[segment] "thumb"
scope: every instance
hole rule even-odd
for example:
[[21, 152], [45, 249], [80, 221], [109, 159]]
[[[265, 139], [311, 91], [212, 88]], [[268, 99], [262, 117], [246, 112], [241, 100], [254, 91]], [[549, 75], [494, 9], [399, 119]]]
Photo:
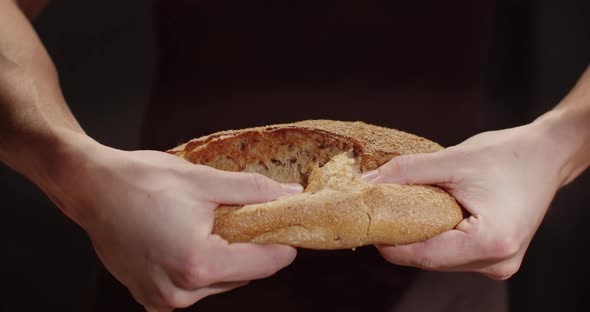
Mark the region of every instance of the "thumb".
[[204, 190], [209, 201], [220, 204], [234, 205], [251, 204], [271, 201], [283, 196], [293, 195], [299, 193], [304, 189], [300, 184], [280, 183], [257, 173], [230, 172], [209, 168], [211, 171], [206, 175], [208, 178], [205, 184]]
[[443, 151], [432, 153], [401, 155], [392, 159], [377, 169], [363, 174], [363, 178], [368, 182], [373, 183], [419, 184], [440, 184], [452, 181], [452, 167], [453, 163], [449, 157], [447, 150]]

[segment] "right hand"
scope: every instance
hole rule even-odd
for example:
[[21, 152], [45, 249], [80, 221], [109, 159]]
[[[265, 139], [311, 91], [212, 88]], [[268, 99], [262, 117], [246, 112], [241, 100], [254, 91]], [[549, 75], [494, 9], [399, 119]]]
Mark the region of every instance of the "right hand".
[[150, 311], [170, 311], [178, 307], [187, 307], [207, 296], [245, 285], [248, 281], [270, 276], [293, 261], [296, 255], [295, 248], [282, 245], [262, 245], [246, 243], [230, 244], [218, 236], [211, 234], [214, 218], [214, 209], [220, 204], [234, 204], [239, 205], [269, 201], [301, 191], [301, 186], [282, 184], [258, 174], [225, 172], [208, 167], [191, 164], [175, 156], [155, 151], [139, 151], [127, 152], [101, 146], [88, 160], [78, 162], [61, 181], [62, 196], [51, 195], [57, 204], [87, 231], [98, 255], [109, 271], [130, 290], [135, 299]]
[[524, 126], [478, 134], [458, 145], [433, 153], [404, 155], [394, 158], [372, 173], [367, 173], [372, 183], [390, 183], [416, 185], [437, 185], [453, 196], [469, 213], [469, 217], [461, 221], [455, 228], [421, 242], [394, 246], [378, 245], [379, 250], [386, 259], [394, 264], [412, 266], [428, 270], [478, 272], [495, 279], [508, 279], [518, 271], [531, 241], [540, 225], [555, 194], [564, 182], [562, 171], [567, 158], [559, 149], [546, 147], [552, 146], [548, 128], [542, 123], [535, 123]]

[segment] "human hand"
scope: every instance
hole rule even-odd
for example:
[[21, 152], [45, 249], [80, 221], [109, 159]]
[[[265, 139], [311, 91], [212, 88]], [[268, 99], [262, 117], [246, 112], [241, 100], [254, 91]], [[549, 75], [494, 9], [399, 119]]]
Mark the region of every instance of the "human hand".
[[377, 246], [382, 255], [390, 262], [401, 265], [413, 266], [429, 270], [452, 271], [475, 271], [496, 279], [507, 279], [517, 272], [531, 240], [539, 226], [556, 192], [563, 182], [561, 173], [563, 158], [558, 151], [548, 152], [550, 146], [542, 130], [535, 124], [521, 127], [479, 134], [460, 144], [435, 153], [398, 156], [374, 172], [366, 173], [364, 177], [372, 183], [389, 183], [437, 185], [451, 194], [472, 215], [458, 224], [456, 228], [422, 242], [396, 246]]
[[220, 204], [245, 204], [269, 201], [301, 191], [300, 185], [283, 185], [258, 174], [226, 172], [203, 166], [194, 165], [166, 153], [151, 151], [126, 152], [103, 147], [94, 152], [90, 161], [78, 164], [70, 173], [66, 189], [70, 193], [56, 200], [65, 212], [79, 211], [71, 215], [88, 233], [99, 257], [110, 272], [129, 289], [135, 299], [150, 311], [171, 311], [175, 308], [188, 306], [205, 297], [244, 285], [251, 280], [267, 277], [292, 262], [297, 252], [290, 246], [238, 243], [232, 244], [211, 233], [214, 219], [214, 209]]

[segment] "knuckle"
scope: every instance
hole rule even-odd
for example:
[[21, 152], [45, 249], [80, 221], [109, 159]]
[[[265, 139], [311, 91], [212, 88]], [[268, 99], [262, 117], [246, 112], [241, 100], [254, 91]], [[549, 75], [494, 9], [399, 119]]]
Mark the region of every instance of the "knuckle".
[[423, 256], [419, 261], [419, 267], [426, 270], [436, 270], [438, 266], [437, 267], [436, 263], [432, 257], [428, 256]]
[[251, 173], [250, 175], [254, 185], [257, 193], [261, 200], [270, 200], [274, 199], [276, 194], [282, 193], [282, 189], [279, 183], [272, 180], [261, 174], [257, 173]]
[[205, 287], [209, 285], [213, 284], [216, 278], [216, 274], [214, 271], [214, 266], [207, 262], [198, 259], [189, 261], [180, 276], [181, 281], [180, 282], [181, 286], [188, 289], [196, 289]]
[[182, 307], [185, 303], [180, 296], [180, 292], [176, 290], [165, 290], [159, 294], [163, 304], [164, 305], [168, 307]]
[[496, 266], [492, 268], [489, 272], [488, 276], [489, 276], [494, 279], [501, 280], [506, 280], [513, 276], [513, 275], [517, 273], [520, 268], [520, 263], [515, 263], [509, 262], [511, 263], [501, 264]]
[[408, 183], [407, 179], [408, 177], [409, 164], [412, 160], [411, 161], [410, 155], [400, 155], [393, 158], [388, 162], [384, 165], [379, 168], [380, 174], [385, 179], [380, 182], [391, 182], [395, 181], [397, 183]]
[[162, 282], [154, 282], [154, 285], [152, 289], [153, 293], [146, 293], [145, 297], [150, 299], [148, 304], [155, 307], [176, 307], [182, 304], [181, 299], [178, 292], [175, 288]]
[[255, 186], [257, 191], [262, 192], [266, 191], [269, 187], [268, 183], [265, 177], [258, 173], [250, 173], [250, 176]]
[[406, 178], [408, 175], [408, 166], [411, 161], [411, 157], [408, 155], [401, 155], [393, 159], [391, 171], [392, 169], [392, 173], [402, 178]]
[[515, 256], [518, 252], [520, 248], [519, 244], [516, 239], [510, 236], [507, 236], [493, 240], [488, 249], [488, 254], [490, 258], [497, 259], [507, 259]]

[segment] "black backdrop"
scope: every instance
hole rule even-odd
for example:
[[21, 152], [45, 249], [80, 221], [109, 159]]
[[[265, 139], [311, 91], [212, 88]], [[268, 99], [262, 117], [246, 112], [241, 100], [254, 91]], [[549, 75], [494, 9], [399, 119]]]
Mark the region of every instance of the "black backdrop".
[[[63, 0], [52, 2], [42, 16], [35, 22], [35, 26], [58, 67], [64, 92], [73, 111], [89, 134], [106, 145], [126, 149], [137, 148], [143, 109], [148, 100], [154, 64], [154, 38], [151, 26], [151, 1], [140, 0], [87, 2]], [[506, 127], [528, 122], [557, 103], [570, 88], [590, 61], [590, 2], [583, 0], [548, 1], [517, 1], [499, 0], [489, 74], [489, 90], [490, 110], [494, 115], [490, 129]], [[90, 244], [84, 232], [60, 213], [43, 194], [27, 181], [5, 167], [0, 167], [1, 203], [2, 214], [0, 230], [0, 273], [3, 281], [0, 294], [0, 311], [78, 311], [88, 292], [96, 261]], [[586, 208], [590, 203], [590, 174], [586, 173], [558, 194], [544, 222], [532, 243], [520, 272], [509, 281], [512, 311], [584, 310], [589, 301], [584, 292], [585, 281], [590, 278], [583, 250], [590, 242], [585, 223], [590, 214]]]

